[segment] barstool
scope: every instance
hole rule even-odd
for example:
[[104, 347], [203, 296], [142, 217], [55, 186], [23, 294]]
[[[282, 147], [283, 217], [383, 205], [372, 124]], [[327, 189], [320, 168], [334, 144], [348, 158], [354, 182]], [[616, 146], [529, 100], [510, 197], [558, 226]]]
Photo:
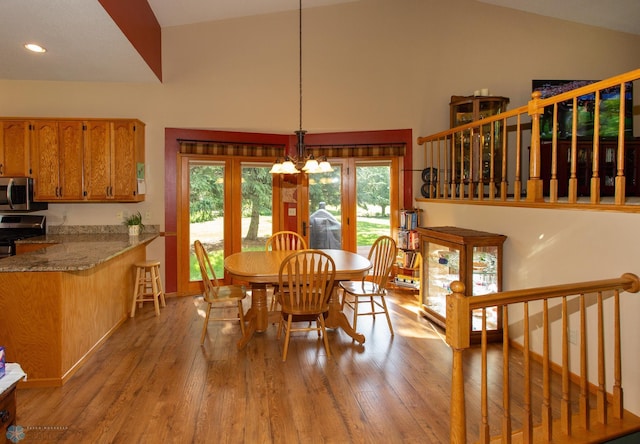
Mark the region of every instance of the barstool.
[[138, 302], [141, 308], [144, 301], [154, 301], [156, 316], [160, 315], [159, 304], [161, 303], [163, 308], [166, 306], [165, 299], [160, 276], [160, 261], [156, 260], [135, 263], [136, 270], [136, 274], [133, 299], [130, 317], [135, 317], [136, 303]]

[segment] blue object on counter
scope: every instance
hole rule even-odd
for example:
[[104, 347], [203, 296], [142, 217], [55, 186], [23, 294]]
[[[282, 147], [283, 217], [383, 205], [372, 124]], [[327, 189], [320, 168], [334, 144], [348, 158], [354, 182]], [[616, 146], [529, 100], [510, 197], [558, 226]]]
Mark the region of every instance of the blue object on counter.
[[5, 366], [6, 362], [5, 351], [4, 347], [0, 346], [0, 378], [2, 378], [5, 374]]

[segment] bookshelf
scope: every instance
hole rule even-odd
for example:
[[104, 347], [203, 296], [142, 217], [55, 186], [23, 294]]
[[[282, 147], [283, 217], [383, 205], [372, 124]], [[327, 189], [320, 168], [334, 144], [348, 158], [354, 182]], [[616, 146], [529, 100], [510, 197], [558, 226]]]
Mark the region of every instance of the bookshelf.
[[420, 237], [417, 229], [420, 225], [421, 213], [421, 209], [402, 209], [400, 212], [400, 225], [397, 236], [397, 244], [398, 250], [396, 263], [392, 272], [393, 274], [392, 284], [398, 289], [404, 289], [414, 291], [420, 291], [422, 257], [420, 251]]

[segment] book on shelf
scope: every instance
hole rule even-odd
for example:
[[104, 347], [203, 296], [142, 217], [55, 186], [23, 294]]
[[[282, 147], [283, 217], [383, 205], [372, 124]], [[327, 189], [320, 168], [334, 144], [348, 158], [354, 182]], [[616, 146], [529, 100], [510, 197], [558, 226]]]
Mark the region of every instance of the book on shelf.
[[417, 231], [406, 230], [400, 229], [398, 233], [397, 247], [401, 249], [414, 250], [419, 249], [419, 235]]
[[410, 231], [408, 237], [408, 249], [415, 250], [419, 249], [419, 235], [417, 231]]
[[421, 256], [419, 252], [415, 251], [401, 251], [398, 257], [398, 266], [409, 269], [416, 269], [420, 264]]
[[408, 247], [408, 237], [409, 231], [402, 229], [398, 230], [397, 248], [402, 249], [407, 249]]
[[416, 276], [408, 274], [397, 274], [396, 276], [396, 280], [397, 280], [410, 283], [418, 283], [421, 281], [420, 280], [419, 276]]
[[419, 225], [419, 215], [421, 210], [417, 209], [409, 210], [403, 208], [400, 212], [400, 229], [405, 230], [412, 230], [416, 229]]
[[415, 289], [419, 289], [420, 283], [420, 282], [419, 278], [410, 278], [405, 276], [401, 277], [399, 274], [394, 280], [394, 283], [396, 286], [410, 288]]

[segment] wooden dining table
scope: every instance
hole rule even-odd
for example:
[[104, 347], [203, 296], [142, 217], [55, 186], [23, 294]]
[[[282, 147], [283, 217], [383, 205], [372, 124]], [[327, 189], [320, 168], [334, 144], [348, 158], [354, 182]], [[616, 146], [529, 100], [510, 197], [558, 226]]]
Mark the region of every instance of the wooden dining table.
[[[270, 311], [267, 302], [267, 286], [272, 285], [277, 285], [279, 281], [279, 270], [281, 262], [293, 251], [246, 251], [232, 254], [224, 259], [224, 267], [229, 276], [235, 281], [241, 281], [250, 283], [252, 294], [250, 308], [245, 316], [247, 327], [244, 335], [237, 344], [239, 349], [244, 348], [256, 332], [264, 332], [270, 324], [279, 320], [280, 311]], [[354, 330], [342, 311], [342, 307], [337, 292], [337, 282], [345, 280], [358, 280], [365, 276], [372, 265], [367, 258], [352, 252], [335, 249], [320, 249], [333, 259], [336, 267], [335, 285], [331, 293], [329, 304], [329, 311], [325, 322], [326, 328], [340, 328], [352, 338], [361, 344], [365, 343], [365, 337]]]

